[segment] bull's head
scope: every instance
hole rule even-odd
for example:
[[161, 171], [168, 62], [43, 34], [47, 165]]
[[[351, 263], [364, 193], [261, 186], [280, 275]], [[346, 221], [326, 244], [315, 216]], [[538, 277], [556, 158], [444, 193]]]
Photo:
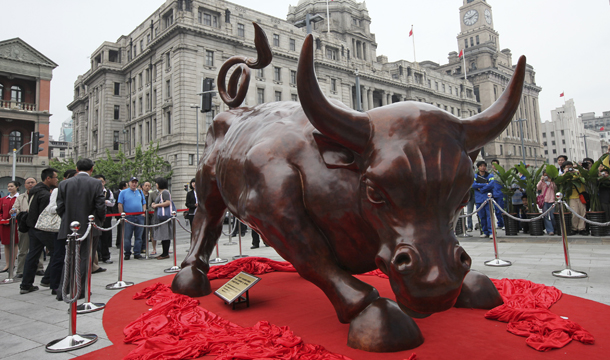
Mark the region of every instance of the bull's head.
[[403, 310], [411, 315], [426, 314], [445, 310], [454, 305], [461, 289], [463, 279], [470, 269], [471, 259], [460, 246], [453, 232], [453, 227], [459, 211], [468, 200], [469, 192], [473, 179], [472, 160], [483, 146], [498, 136], [509, 124], [519, 104], [525, 74], [525, 57], [521, 57], [513, 77], [506, 90], [494, 104], [483, 112], [468, 119], [462, 120], [434, 106], [418, 102], [400, 102], [361, 113], [348, 108], [341, 104], [328, 101], [320, 90], [313, 66], [313, 39], [310, 34], [305, 41], [299, 62], [297, 84], [299, 98], [306, 116], [318, 131], [314, 136], [327, 167], [349, 169], [360, 174], [360, 198], [363, 214], [378, 233], [381, 245], [375, 261], [379, 269], [388, 275], [397, 301]]

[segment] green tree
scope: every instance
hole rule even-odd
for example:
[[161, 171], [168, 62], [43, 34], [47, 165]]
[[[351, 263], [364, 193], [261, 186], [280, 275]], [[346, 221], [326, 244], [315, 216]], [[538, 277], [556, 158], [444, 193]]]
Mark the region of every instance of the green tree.
[[72, 169], [76, 169], [76, 165], [73, 159], [71, 158], [67, 158], [61, 161], [56, 159], [52, 159], [49, 163], [49, 167], [54, 168], [58, 170], [58, 177], [60, 181], [64, 179], [63, 175], [66, 170]]

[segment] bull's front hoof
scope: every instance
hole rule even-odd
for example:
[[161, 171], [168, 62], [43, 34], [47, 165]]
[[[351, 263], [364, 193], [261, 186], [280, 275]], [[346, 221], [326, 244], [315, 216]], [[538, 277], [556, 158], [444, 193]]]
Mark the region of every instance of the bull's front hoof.
[[485, 275], [476, 271], [470, 271], [466, 276], [463, 282], [462, 289], [454, 307], [463, 308], [491, 309], [503, 304], [502, 298], [491, 280]]
[[379, 298], [372, 303], [364, 310], [351, 322], [348, 337], [348, 346], [353, 348], [371, 352], [391, 352], [402, 351], [415, 348], [423, 343], [424, 339], [417, 325], [412, 318], [405, 314], [395, 302], [386, 298]]
[[172, 282], [171, 288], [174, 293], [182, 294], [191, 297], [198, 297], [207, 295], [211, 293], [211, 289], [209, 281], [206, 274], [192, 265], [190, 265], [181, 269], [181, 271], [177, 273]]

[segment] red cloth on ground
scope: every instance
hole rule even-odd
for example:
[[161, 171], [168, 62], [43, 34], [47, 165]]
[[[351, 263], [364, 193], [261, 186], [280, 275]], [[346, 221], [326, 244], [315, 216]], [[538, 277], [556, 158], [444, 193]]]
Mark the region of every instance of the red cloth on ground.
[[243, 271], [252, 275], [259, 275], [275, 271], [292, 272], [296, 272], [296, 269], [288, 262], [284, 261], [282, 262], [260, 257], [248, 257], [244, 258], [240, 258], [221, 266], [215, 266], [211, 267], [207, 275], [209, 280], [227, 278], [231, 278]]
[[217, 355], [216, 360], [252, 359], [321, 360], [325, 359], [336, 360], [351, 360], [347, 357], [329, 352], [319, 345], [306, 344], [287, 327], [279, 327], [262, 320], [251, 327], [242, 327], [226, 320], [198, 306], [200, 301], [186, 296], [172, 293], [169, 286], [157, 283], [136, 296], [140, 298], [148, 296], [147, 304], [153, 304], [153, 308], [128, 325], [124, 330], [126, 343], [135, 343], [139, 346], [124, 359], [134, 360], [155, 359], [191, 359], [206, 355]]
[[516, 335], [527, 337], [526, 344], [539, 351], [546, 351], [563, 347], [573, 340], [579, 341], [585, 344], [594, 344], [593, 336], [579, 325], [567, 319], [564, 319], [548, 310], [562, 295], [561, 291], [553, 287], [534, 283], [526, 280], [516, 279], [505, 279], [499, 280], [491, 279], [504, 300], [504, 304], [493, 309], [486, 313], [485, 318], [508, 323], [508, 331]]
[[[0, 198], [0, 219], [6, 220], [11, 218], [10, 212], [17, 198], [16, 196], [11, 198], [7, 196]], [[2, 245], [10, 245], [10, 224], [0, 224], [0, 241]], [[19, 227], [15, 226], [14, 242], [16, 246], [18, 243], [18, 228]], [[8, 254], [4, 255], [8, 258]], [[14, 224], [17, 225], [17, 223]]]

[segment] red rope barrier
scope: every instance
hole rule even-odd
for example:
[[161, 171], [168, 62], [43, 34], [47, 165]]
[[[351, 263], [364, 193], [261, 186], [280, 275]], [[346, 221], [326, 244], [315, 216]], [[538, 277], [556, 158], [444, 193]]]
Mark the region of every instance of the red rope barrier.
[[10, 224], [10, 220], [6, 219], [7, 220], [0, 220], [0, 224], [4, 225], [6, 224]]

